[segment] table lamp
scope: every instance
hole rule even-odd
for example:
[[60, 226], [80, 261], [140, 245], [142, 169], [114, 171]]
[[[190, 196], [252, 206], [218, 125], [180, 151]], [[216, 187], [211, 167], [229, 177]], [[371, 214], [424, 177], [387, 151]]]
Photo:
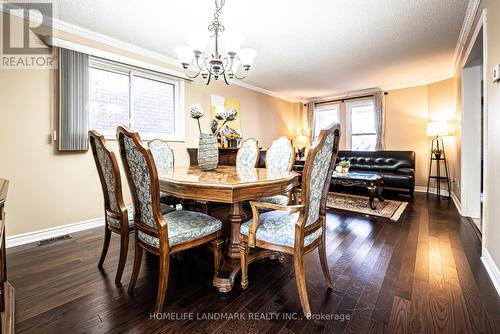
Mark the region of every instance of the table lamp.
[[294, 147], [298, 148], [297, 149], [297, 152], [299, 159], [303, 159], [305, 154], [305, 149], [308, 145], [309, 147], [309, 139], [307, 136], [303, 135], [297, 135], [294, 141]]

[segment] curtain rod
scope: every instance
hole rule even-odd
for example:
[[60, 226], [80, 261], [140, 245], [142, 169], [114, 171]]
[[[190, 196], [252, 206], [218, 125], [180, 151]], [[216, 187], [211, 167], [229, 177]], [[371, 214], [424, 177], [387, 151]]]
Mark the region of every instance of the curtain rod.
[[[361, 99], [364, 98], [368, 97], [372, 97], [375, 95], [373, 94], [366, 94], [368, 95], [363, 95], [350, 97], [333, 99], [334, 100], [329, 100], [318, 102], [311, 102], [315, 104], [313, 105], [328, 104], [334, 102], [343, 102], [349, 100]], [[384, 92], [384, 95], [388, 95], [388, 92]]]

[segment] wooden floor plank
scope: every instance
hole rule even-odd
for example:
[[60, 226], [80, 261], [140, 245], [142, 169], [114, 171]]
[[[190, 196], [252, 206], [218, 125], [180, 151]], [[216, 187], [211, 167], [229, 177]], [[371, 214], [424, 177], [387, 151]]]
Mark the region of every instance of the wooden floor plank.
[[[500, 333], [500, 301], [481, 261], [481, 244], [469, 223], [460, 217], [451, 202], [416, 194], [398, 223], [377, 218], [329, 210], [327, 218], [327, 255], [334, 286], [334, 291], [328, 291], [316, 250], [305, 257], [305, 269], [309, 299], [314, 317], [308, 321], [303, 318], [295, 281], [292, 258], [287, 257], [284, 263], [269, 259], [250, 264], [249, 272], [249, 288], [243, 291], [237, 276], [235, 287], [227, 294], [219, 293], [212, 285], [212, 255], [203, 248], [185, 252], [173, 259], [164, 314], [190, 314], [195, 317], [210, 314], [242, 314], [244, 319], [150, 319], [156, 293], [158, 258], [145, 255], [134, 295], [128, 295], [126, 291], [132, 268], [133, 246], [131, 242], [121, 288], [113, 283], [119, 256], [118, 238], [113, 237], [103, 273], [96, 268], [102, 245], [103, 228], [74, 233], [73, 238], [40, 247], [32, 244], [8, 249], [9, 280], [16, 290], [16, 332], [21, 333], [221, 333], [415, 333], [443, 332], [458, 333]], [[250, 314], [277, 315], [274, 319], [251, 319]], [[215, 215], [223, 217], [227, 214], [226, 208], [218, 207]], [[323, 315], [337, 316], [336, 320], [324, 320]]]

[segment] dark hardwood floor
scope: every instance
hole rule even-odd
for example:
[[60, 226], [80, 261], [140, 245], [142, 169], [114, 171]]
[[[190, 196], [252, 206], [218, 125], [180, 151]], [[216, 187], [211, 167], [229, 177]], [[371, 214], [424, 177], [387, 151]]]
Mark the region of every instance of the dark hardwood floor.
[[[18, 333], [242, 333], [402, 333], [407, 332], [500, 333], [500, 300], [480, 260], [481, 245], [470, 223], [460, 217], [450, 201], [427, 200], [423, 194], [417, 194], [399, 223], [331, 211], [328, 216], [327, 251], [335, 290], [327, 290], [316, 251], [306, 256], [306, 276], [314, 320], [303, 320], [293, 272], [293, 262], [288, 259], [282, 264], [272, 259], [252, 264], [249, 269], [250, 288], [242, 290], [238, 283], [229, 294], [218, 293], [211, 283], [213, 269], [211, 254], [204, 248], [184, 253], [173, 261], [164, 316], [175, 319], [150, 320], [156, 291], [157, 259], [153, 256], [145, 256], [134, 296], [129, 296], [126, 291], [133, 263], [133, 242], [131, 245], [121, 287], [114, 286], [114, 277], [118, 259], [118, 239], [113, 236], [102, 274], [96, 269], [103, 237], [102, 228], [74, 234], [72, 239], [42, 246], [26, 245], [8, 250], [9, 280], [16, 289], [16, 328]], [[205, 319], [222, 314], [238, 319]]]

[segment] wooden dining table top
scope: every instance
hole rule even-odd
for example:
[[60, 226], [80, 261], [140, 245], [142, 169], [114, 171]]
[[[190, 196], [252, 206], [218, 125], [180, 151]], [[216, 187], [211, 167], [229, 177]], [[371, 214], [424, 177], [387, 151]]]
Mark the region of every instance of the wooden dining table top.
[[235, 166], [220, 166], [211, 171], [204, 171], [196, 166], [181, 166], [163, 170], [158, 170], [158, 174], [161, 191], [183, 198], [199, 200], [208, 200], [212, 201], [233, 203], [239, 201], [274, 195], [286, 192], [298, 184], [298, 174], [294, 172], [273, 170], [262, 168], [239, 168]]

